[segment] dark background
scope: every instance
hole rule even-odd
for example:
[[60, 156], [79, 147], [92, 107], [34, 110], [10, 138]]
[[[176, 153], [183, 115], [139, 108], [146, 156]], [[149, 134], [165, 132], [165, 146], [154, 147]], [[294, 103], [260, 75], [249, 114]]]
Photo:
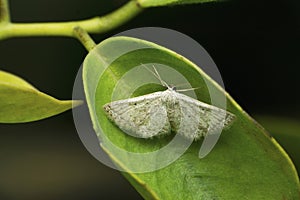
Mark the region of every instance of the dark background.
[[[128, 23], [109, 33], [93, 36], [98, 43], [109, 36], [128, 29], [146, 26], [164, 27], [176, 30], [188, 35], [200, 43], [210, 54], [221, 72], [227, 90], [240, 105], [251, 115], [267, 115], [278, 116], [292, 119], [298, 123], [300, 118], [300, 97], [299, 92], [300, 80], [299, 76], [300, 70], [300, 2], [296, 0], [278, 1], [255, 1], [251, 2], [242, 0], [223, 3], [212, 3], [200, 5], [153, 8], [147, 10]], [[73, 124], [72, 113], [69, 111], [58, 116], [32, 123], [13, 125], [0, 125], [0, 199], [114, 199], [119, 198], [142, 199], [120, 173], [103, 165], [92, 157], [81, 143]], [[69, 38], [53, 37], [38, 37], [36, 38], [19, 38], [0, 41], [0, 68], [18, 75], [28, 81], [41, 90], [60, 99], [71, 99], [73, 83], [78, 69], [87, 53], [78, 41]], [[12, 20], [16, 22], [63, 21], [82, 19], [105, 14], [122, 5], [126, 1], [80, 0], [10, 0]]]

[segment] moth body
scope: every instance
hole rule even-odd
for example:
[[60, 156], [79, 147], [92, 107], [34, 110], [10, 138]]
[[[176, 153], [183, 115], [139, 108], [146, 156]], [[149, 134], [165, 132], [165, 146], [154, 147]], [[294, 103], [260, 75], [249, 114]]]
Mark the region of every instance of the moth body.
[[231, 124], [234, 118], [234, 115], [224, 110], [202, 102], [180, 93], [176, 92], [174, 87], [168, 87], [167, 90], [127, 99], [115, 101], [108, 103], [103, 106], [105, 112], [110, 120], [116, 124], [121, 130], [135, 137], [150, 138], [157, 136], [167, 135], [171, 133], [179, 134], [188, 139], [194, 140], [198, 140], [209, 132], [212, 133], [220, 128], [227, 127]]

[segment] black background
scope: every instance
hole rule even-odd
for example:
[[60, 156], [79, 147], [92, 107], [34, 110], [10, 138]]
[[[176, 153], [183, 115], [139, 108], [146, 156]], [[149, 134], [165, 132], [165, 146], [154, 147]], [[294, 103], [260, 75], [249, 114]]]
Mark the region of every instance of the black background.
[[[93, 35], [94, 39], [98, 42], [119, 32], [129, 29], [147, 26], [163, 27], [176, 30], [188, 35], [200, 43], [209, 53], [217, 65], [222, 75], [227, 90], [233, 97], [250, 115], [265, 114], [300, 119], [300, 97], [299, 92], [300, 80], [299, 76], [300, 70], [300, 2], [296, 0], [290, 0], [284, 1], [275, 0], [271, 1], [229, 1], [225, 3], [213, 3], [198, 5], [190, 5], [161, 8], [150, 8], [128, 23], [108, 33], [100, 35]], [[0, 125], [0, 199], [114, 199], [119, 198], [142, 199], [120, 173], [102, 165], [87, 152], [81, 143], [73, 124], [72, 113], [69, 111], [58, 116], [32, 123], [15, 125]], [[78, 69], [87, 53], [78, 41], [69, 38], [57, 37], [38, 37], [34, 38], [18, 38], [0, 41], [0, 68], [20, 76], [41, 90], [60, 99], [71, 99], [73, 83]], [[82, 19], [105, 14], [122, 5], [125, 1], [75, 0], [11, 0], [11, 9], [12, 21], [20, 22], [64, 21]]]

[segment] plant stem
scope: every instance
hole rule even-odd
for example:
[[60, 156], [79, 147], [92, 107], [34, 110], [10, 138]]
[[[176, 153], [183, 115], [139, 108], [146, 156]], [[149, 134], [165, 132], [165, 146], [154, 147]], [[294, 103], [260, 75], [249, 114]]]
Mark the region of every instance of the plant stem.
[[10, 22], [10, 16], [9, 7], [8, 0], [0, 0], [0, 23], [6, 23]]
[[[101, 17], [95, 17], [90, 19], [77, 21], [65, 22], [36, 23], [7, 23], [6, 25], [0, 26], [0, 40], [15, 37], [45, 36], [61, 36], [74, 37], [74, 33], [73, 31], [75, 27], [80, 27], [89, 33], [101, 33], [106, 32], [125, 23], [134, 17], [138, 14], [143, 10], [138, 4], [135, 0], [131, 0], [120, 8], [116, 10], [111, 13]], [[7, 1], [0, 0], [2, 3]]]
[[80, 27], [75, 27], [73, 31], [74, 31], [74, 35], [83, 45], [88, 51], [91, 51], [96, 45], [96, 44], [86, 31]]

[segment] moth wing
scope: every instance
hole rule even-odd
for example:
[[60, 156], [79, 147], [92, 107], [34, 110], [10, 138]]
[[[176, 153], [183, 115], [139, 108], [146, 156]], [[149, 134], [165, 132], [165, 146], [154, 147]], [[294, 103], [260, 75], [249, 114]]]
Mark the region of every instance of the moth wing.
[[110, 120], [116, 124], [121, 130], [135, 137], [148, 138], [159, 135], [167, 134], [171, 132], [171, 128], [168, 119], [166, 107], [161, 100], [161, 92], [157, 92], [155, 93], [149, 94], [133, 98], [116, 101], [105, 104], [103, 108]]
[[177, 93], [177, 98], [179, 102], [181, 108], [182, 118], [181, 120], [182, 126], [179, 127], [182, 129], [180, 134], [188, 138], [192, 137], [196, 140], [200, 139], [202, 136], [206, 136], [208, 132], [213, 133], [216, 131], [220, 130], [224, 127], [225, 128], [229, 127], [235, 118], [234, 114], [227, 111], [219, 108], [199, 101], [183, 94]]

